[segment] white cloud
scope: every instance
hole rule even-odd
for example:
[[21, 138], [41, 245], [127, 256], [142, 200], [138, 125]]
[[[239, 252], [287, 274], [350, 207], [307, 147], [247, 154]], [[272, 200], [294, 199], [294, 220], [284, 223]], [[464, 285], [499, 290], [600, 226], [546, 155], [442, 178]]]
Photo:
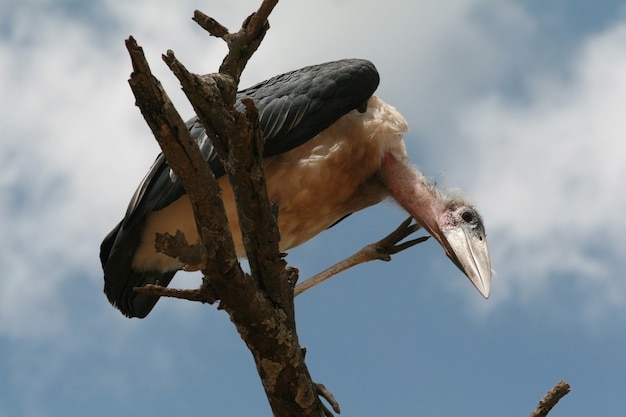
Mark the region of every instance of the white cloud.
[[[125, 122], [128, 131], [132, 102], [125, 110], [117, 103], [124, 85], [111, 74], [120, 75], [118, 62], [110, 61], [106, 52], [96, 48], [94, 34], [80, 22], [65, 21], [61, 16], [34, 14], [16, 14], [14, 21], [15, 31], [0, 43], [1, 55], [13, 57], [4, 67], [0, 84], [3, 93], [2, 110], [3, 139], [0, 144], [4, 174], [0, 184], [4, 198], [0, 211], [3, 227], [2, 241], [3, 255], [0, 300], [0, 331], [16, 335], [52, 334], [63, 327], [65, 307], [60, 294], [62, 284], [78, 273], [84, 277], [94, 263], [97, 248], [93, 239], [99, 219], [106, 216], [115, 205], [114, 199], [101, 201], [102, 193], [120, 197], [129, 192], [119, 185], [124, 182], [125, 175], [116, 164], [117, 154], [123, 154], [124, 129], [116, 131], [116, 127]], [[37, 27], [36, 34], [21, 32], [25, 19], [33, 19]]]
[[583, 317], [603, 315], [615, 308], [623, 309], [626, 305], [626, 282], [623, 278], [626, 220], [623, 215], [626, 199], [621, 181], [626, 175], [626, 144], [623, 139], [626, 128], [626, 80], [623, 76], [626, 70], [626, 24], [622, 23], [592, 38], [583, 45], [573, 61], [565, 64], [570, 75], [567, 79], [547, 78], [536, 74], [528, 80], [529, 98], [524, 102], [495, 94], [473, 105], [462, 115], [461, 132], [472, 146], [466, 159], [475, 170], [471, 181], [481, 185], [472, 191], [475, 198], [485, 209], [495, 267], [499, 273], [495, 283], [496, 300], [504, 301], [508, 297], [499, 295], [537, 297], [540, 290], [558, 291], [564, 286], [568, 292], [574, 290], [585, 302], [580, 312]]

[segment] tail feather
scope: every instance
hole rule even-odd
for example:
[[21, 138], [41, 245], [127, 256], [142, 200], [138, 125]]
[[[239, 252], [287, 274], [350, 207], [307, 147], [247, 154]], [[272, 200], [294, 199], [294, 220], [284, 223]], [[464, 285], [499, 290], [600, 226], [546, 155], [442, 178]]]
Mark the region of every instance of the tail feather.
[[125, 316], [142, 318], [146, 317], [161, 297], [153, 295], [138, 293], [133, 288], [153, 284], [168, 285], [177, 271], [159, 271], [155, 270], [141, 271], [133, 269], [132, 262], [134, 251], [139, 242], [139, 233], [133, 233], [133, 230], [127, 231], [122, 229], [122, 221], [105, 237], [101, 245], [100, 257], [104, 273], [104, 291], [110, 303], [121, 311]]
[[116, 307], [126, 316], [130, 318], [134, 317], [143, 318], [147, 316], [158, 301], [160, 297], [156, 295], [137, 293], [133, 288], [144, 286], [148, 284], [159, 284], [165, 286], [169, 284], [176, 272], [176, 271], [164, 273], [159, 271], [142, 271], [140, 272], [129, 270], [125, 276], [118, 275], [113, 279], [105, 273], [105, 293], [112, 305]]

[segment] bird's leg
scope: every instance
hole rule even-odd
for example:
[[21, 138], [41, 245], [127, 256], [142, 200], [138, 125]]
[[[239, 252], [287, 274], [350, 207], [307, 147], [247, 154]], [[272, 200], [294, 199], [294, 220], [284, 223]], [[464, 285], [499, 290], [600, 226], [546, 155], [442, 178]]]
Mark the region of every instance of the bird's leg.
[[294, 295], [296, 296], [337, 274], [356, 265], [374, 260], [390, 261], [392, 255], [427, 240], [430, 236], [425, 236], [402, 243], [400, 241], [416, 231], [421, 227], [418, 223], [411, 224], [412, 218], [408, 217], [400, 226], [387, 236], [379, 241], [366, 246], [351, 256], [330, 267], [318, 274], [297, 285], [294, 290]]

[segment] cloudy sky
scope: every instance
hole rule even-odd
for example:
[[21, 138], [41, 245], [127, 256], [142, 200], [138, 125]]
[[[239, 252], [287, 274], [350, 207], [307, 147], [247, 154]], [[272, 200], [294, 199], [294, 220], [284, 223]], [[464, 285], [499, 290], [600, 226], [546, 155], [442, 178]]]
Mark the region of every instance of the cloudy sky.
[[[283, 0], [270, 18], [272, 28], [244, 74], [242, 87], [298, 67], [346, 57], [368, 58], [378, 66], [382, 80], [377, 94], [397, 107], [412, 125], [406, 139], [411, 159], [441, 186], [470, 197], [485, 218], [495, 274], [491, 298], [484, 301], [432, 240], [395, 257], [392, 262], [363, 265], [297, 298], [298, 329], [312, 375], [334, 393], [347, 416], [491, 416], [528, 415], [544, 392], [562, 378], [573, 387], [550, 416], [625, 415], [626, 379], [626, 195], [622, 181], [626, 176], [626, 2], [573, 0], [499, 0], [401, 1], [321, 0], [313, 2]], [[127, 320], [106, 302], [98, 256], [100, 241], [122, 217], [130, 197], [159, 151], [135, 104], [127, 83], [131, 68], [123, 40], [132, 34], [144, 48], [155, 72], [183, 114], [192, 115], [176, 81], [159, 58], [169, 48], [194, 72], [215, 72], [226, 50], [220, 41], [209, 37], [189, 19], [198, 8], [235, 30], [260, 1], [36, 0], [0, 0], [0, 383], [0, 416], [220, 416], [271, 415], [251, 358], [224, 312], [187, 302], [163, 299], [146, 320]], [[388, 233], [406, 216], [390, 202], [358, 214], [291, 253], [288, 259], [306, 277]], [[196, 274], [179, 274], [172, 285], [191, 288], [200, 282]]]

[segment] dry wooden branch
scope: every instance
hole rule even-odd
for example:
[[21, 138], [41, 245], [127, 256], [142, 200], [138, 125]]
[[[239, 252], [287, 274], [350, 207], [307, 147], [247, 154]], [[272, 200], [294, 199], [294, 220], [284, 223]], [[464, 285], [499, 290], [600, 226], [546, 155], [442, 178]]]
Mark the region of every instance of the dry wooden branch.
[[530, 415], [530, 417], [546, 417], [551, 410], [558, 402], [561, 398], [570, 392], [570, 385], [564, 381], [560, 381], [551, 389], [546, 393], [539, 403], [535, 409]]
[[242, 272], [235, 272], [239, 277], [243, 272], [234, 266], [238, 264], [232, 238], [228, 227], [220, 190], [218, 183], [191, 136], [182, 119], [159, 82], [152, 74], [142, 49], [137, 43], [131, 36], [126, 42], [134, 69], [129, 82], [145, 120], [151, 129], [170, 165], [183, 183], [192, 203], [195, 213], [206, 213], [197, 220], [198, 231], [206, 248], [207, 264], [222, 266], [210, 274], [220, 278], [224, 274], [231, 275], [235, 268]]
[[191, 301], [196, 301], [204, 303], [212, 304], [218, 300], [217, 294], [209, 290], [209, 287], [203, 287], [203, 290], [197, 289], [181, 289], [171, 288], [156, 284], [149, 284], [144, 286], [135, 288], [135, 291], [142, 293], [174, 298], [183, 299]]
[[266, 191], [262, 168], [262, 145], [256, 110], [251, 102], [244, 102], [246, 114], [234, 109], [238, 80], [248, 60], [257, 48], [269, 26], [266, 19], [278, 0], [265, 0], [255, 14], [246, 19], [241, 30], [232, 34], [216, 21], [209, 18], [210, 34], [221, 37], [228, 43], [229, 52], [220, 68], [220, 74], [201, 76], [189, 73], [170, 50], [163, 58], [179, 79], [185, 92], [224, 164], [235, 193], [244, 243], [251, 266], [252, 277], [243, 273], [237, 260], [217, 182], [188, 130], [158, 81], [151, 73], [142, 51], [133, 38], [126, 41], [134, 69], [129, 82], [142, 112], [160, 145], [172, 169], [180, 179], [192, 203], [201, 242], [205, 247], [206, 261], [202, 271], [205, 276], [200, 292], [172, 292], [162, 288], [148, 288], [161, 294], [189, 297], [208, 302], [214, 298], [220, 298], [220, 307], [226, 310], [253, 355], [274, 416], [322, 416], [325, 412], [306, 366], [295, 328], [293, 301], [293, 286], [296, 280], [295, 270], [288, 269], [278, 250], [278, 231]]
[[222, 38], [229, 33], [228, 29], [211, 17], [208, 16], [198, 10], [195, 10], [193, 20], [197, 23], [211, 35], [220, 38]]
[[178, 260], [185, 265], [183, 269], [187, 271], [193, 271], [201, 269], [206, 263], [207, 254], [204, 245], [197, 243], [189, 244], [184, 234], [179, 229], [174, 236], [168, 233], [156, 233], [155, 245], [156, 251], [162, 253]]
[[184, 91], [212, 141], [219, 156], [224, 161], [235, 196], [244, 243], [253, 276], [259, 277], [261, 287], [274, 302], [289, 310], [288, 317], [294, 317], [292, 288], [284, 284], [285, 262], [278, 254], [279, 235], [274, 216], [266, 214], [273, 212], [266, 188], [262, 165], [263, 144], [259, 127], [257, 112], [252, 100], [244, 100], [245, 114], [236, 110], [234, 106], [237, 84], [229, 77], [224, 74], [213, 74], [206, 76], [191, 74], [176, 58], [169, 50], [163, 59], [179, 79]]

